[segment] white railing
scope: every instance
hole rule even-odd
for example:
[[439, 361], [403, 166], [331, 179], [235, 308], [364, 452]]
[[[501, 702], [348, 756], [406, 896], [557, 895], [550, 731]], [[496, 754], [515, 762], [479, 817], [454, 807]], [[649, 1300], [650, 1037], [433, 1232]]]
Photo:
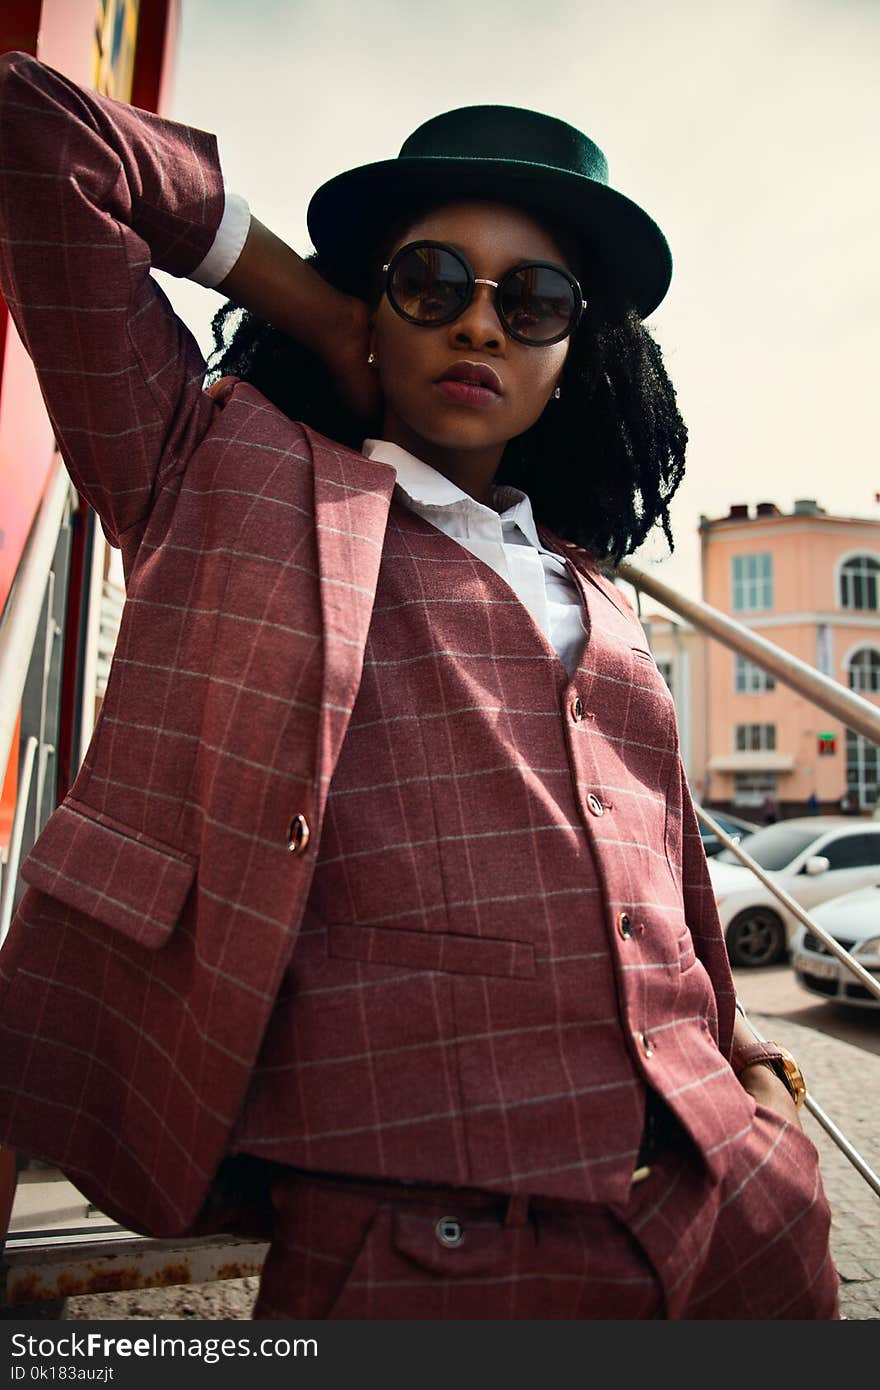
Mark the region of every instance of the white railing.
[[72, 491], [72, 485], [59, 457], [17, 570], [14, 586], [4, 611], [0, 631], [0, 772], [7, 767], [27, 675], [34, 647], [47, 582], [60, 531]]
[[656, 577], [627, 562], [622, 562], [616, 571], [617, 575], [636, 589], [645, 593], [697, 627], [772, 674], [828, 713], [838, 716], [845, 725], [875, 743], [880, 743], [880, 710], [857, 694], [778, 647], [740, 623], [702, 601], [687, 598]]

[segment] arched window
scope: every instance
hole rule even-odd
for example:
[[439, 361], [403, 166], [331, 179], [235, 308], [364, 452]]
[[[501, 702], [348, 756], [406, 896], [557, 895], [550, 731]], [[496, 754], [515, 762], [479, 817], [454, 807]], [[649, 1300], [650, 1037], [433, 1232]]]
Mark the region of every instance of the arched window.
[[861, 554], [850, 558], [842, 565], [840, 573], [840, 603], [843, 608], [869, 610], [878, 610], [878, 576], [880, 576], [880, 559], [870, 554]]
[[848, 663], [849, 686], [852, 690], [864, 693], [880, 693], [880, 651], [865, 646], [853, 653]]

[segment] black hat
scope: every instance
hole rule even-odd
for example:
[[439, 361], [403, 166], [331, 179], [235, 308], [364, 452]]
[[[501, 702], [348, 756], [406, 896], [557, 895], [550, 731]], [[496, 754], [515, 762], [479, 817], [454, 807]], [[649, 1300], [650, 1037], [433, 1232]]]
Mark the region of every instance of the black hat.
[[660, 303], [670, 283], [672, 263], [667, 241], [655, 222], [635, 203], [609, 186], [607, 162], [601, 149], [581, 132], [559, 119], [522, 108], [503, 106], [471, 106], [447, 112], [424, 122], [404, 143], [398, 157], [349, 170], [326, 182], [312, 197], [306, 218], [312, 243], [326, 265], [341, 267], [376, 245], [384, 229], [410, 206], [416, 216], [420, 206], [469, 198], [503, 201], [523, 207], [546, 222], [564, 225], [582, 245], [586, 267], [585, 288], [589, 287], [589, 266], [598, 256], [604, 273], [614, 279], [644, 318]]

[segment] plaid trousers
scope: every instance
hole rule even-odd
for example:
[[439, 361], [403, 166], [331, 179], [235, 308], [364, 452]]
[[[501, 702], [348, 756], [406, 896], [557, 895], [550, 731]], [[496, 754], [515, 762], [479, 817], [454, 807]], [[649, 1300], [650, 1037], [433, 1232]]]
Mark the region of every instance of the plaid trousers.
[[604, 1206], [458, 1190], [349, 1181], [281, 1169], [269, 1188], [275, 1225], [253, 1314], [254, 1319], [321, 1319], [834, 1320], [839, 1317], [838, 1278], [829, 1255], [830, 1212], [815, 1168], [815, 1149], [803, 1131], [758, 1105], [750, 1130], [742, 1136], [725, 1182], [716, 1186], [685, 1141], [671, 1143], [624, 1205]]

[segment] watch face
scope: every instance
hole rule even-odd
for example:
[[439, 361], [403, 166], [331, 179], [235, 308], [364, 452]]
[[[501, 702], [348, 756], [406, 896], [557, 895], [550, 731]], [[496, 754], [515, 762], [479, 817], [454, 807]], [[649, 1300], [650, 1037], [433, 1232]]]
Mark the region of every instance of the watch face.
[[806, 1083], [802, 1072], [798, 1064], [790, 1052], [782, 1046], [775, 1044], [780, 1054], [776, 1069], [788, 1088], [798, 1108], [803, 1105], [806, 1095]]

